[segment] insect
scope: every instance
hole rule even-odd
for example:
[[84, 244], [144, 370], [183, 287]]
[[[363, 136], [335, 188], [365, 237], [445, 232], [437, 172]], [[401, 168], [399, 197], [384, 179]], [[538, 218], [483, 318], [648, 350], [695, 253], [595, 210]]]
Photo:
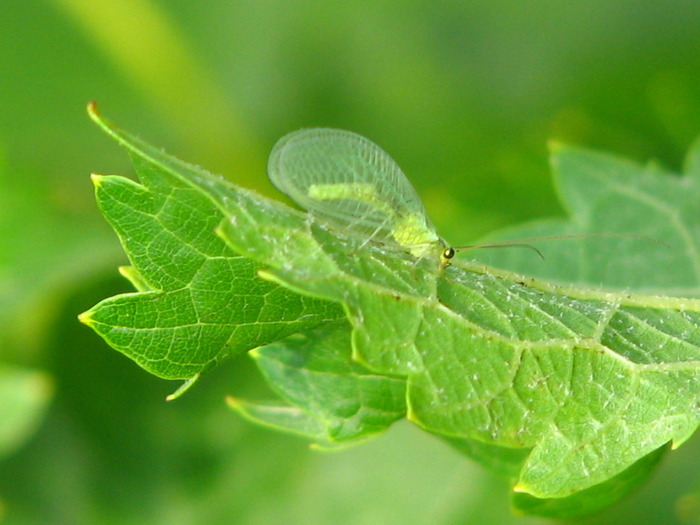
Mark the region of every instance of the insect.
[[389, 155], [373, 142], [353, 132], [326, 128], [311, 128], [293, 132], [281, 138], [273, 148], [268, 164], [269, 177], [274, 185], [298, 204], [319, 219], [360, 237], [367, 242], [373, 241], [403, 249], [419, 258], [439, 252], [444, 263], [454, 256], [455, 250], [449, 247], [437, 234], [418, 195], [402, 171]]
[[369, 242], [373, 241], [406, 250], [418, 259], [438, 253], [442, 267], [447, 267], [457, 251], [478, 248], [527, 247], [543, 258], [542, 253], [527, 241], [596, 237], [625, 237], [661, 242], [648, 237], [622, 233], [598, 233], [536, 237], [512, 241], [452, 247], [439, 237], [417, 193], [399, 167], [387, 153], [368, 139], [350, 131], [327, 128], [310, 128], [296, 131], [282, 137], [274, 146], [268, 162], [269, 178], [275, 186], [315, 217]]

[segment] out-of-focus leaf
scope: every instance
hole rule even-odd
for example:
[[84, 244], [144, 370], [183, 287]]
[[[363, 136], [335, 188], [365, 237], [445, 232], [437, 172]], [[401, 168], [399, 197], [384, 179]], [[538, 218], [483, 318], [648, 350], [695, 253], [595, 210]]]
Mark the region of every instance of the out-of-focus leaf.
[[36, 429], [48, 406], [53, 389], [51, 381], [45, 373], [1, 365], [0, 370], [0, 420], [0, 458], [8, 455], [32, 434]]
[[553, 148], [552, 159], [554, 182], [563, 204], [569, 212], [567, 219], [543, 220], [511, 228], [488, 240], [525, 239], [531, 237], [571, 235], [598, 233], [603, 236], [574, 239], [556, 239], [549, 242], [534, 243], [544, 252], [544, 260], [514, 249], [492, 251], [481, 250], [470, 253], [475, 259], [526, 274], [551, 280], [646, 293], [691, 297], [700, 294], [700, 201], [697, 197], [700, 192], [700, 140], [689, 150], [683, 175], [672, 173], [653, 164], [643, 166], [617, 156], [557, 145]]
[[55, 315], [60, 302], [69, 291], [87, 278], [104, 270], [107, 265], [121, 260], [116, 245], [109, 237], [103, 224], [87, 220], [83, 213], [70, 209], [69, 203], [61, 201], [61, 196], [51, 194], [52, 187], [28, 175], [9, 173], [0, 165], [0, 357], [26, 363], [39, 361], [36, 355], [45, 341], [47, 324]]

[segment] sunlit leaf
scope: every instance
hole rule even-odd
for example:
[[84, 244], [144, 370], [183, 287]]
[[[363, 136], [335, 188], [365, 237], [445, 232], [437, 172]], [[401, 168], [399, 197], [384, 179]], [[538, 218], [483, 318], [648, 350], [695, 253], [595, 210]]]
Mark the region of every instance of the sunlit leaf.
[[[141, 321], [164, 322], [171, 334], [189, 326], [203, 311], [221, 316], [221, 299], [237, 278], [244, 289], [272, 290], [297, 306], [284, 328], [252, 340], [250, 336], [237, 339], [236, 351], [280, 340], [256, 354], [267, 377], [289, 404], [239, 404], [237, 408], [253, 419], [320, 440], [358, 439], [381, 430], [404, 411], [393, 388], [405, 389], [407, 417], [428, 431], [449, 438], [488, 465], [491, 451], [503, 470], [516, 473], [514, 491], [542, 500], [558, 500], [541, 513], [571, 515], [581, 501], [580, 514], [604, 505], [593, 488], [620, 479], [619, 497], [650, 470], [639, 463], [668, 443], [678, 447], [698, 427], [698, 380], [700, 376], [700, 301], [581, 286], [556, 284], [467, 261], [447, 259], [438, 241], [434, 249], [416, 251], [413, 244], [359, 235], [353, 224], [335, 224], [333, 214], [309, 216], [172, 159], [113, 127], [93, 112], [93, 118], [131, 152], [145, 188], [120, 178], [100, 178], [98, 188], [114, 183], [117, 203], [100, 201], [121, 236], [134, 268], [127, 273], [142, 291], [125, 297], [134, 301]], [[218, 360], [229, 341], [226, 336], [212, 344], [204, 331], [182, 345], [177, 362], [193, 371], [204, 370]], [[172, 362], [171, 338], [151, 338], [138, 355]], [[610, 255], [609, 262], [632, 256], [640, 273], [658, 269], [655, 258], [645, 268], [645, 250], [626, 243], [628, 250]], [[618, 215], [649, 235], [647, 224], [658, 219], [631, 205]], [[150, 305], [151, 295], [165, 292], [189, 297], [176, 299], [178, 318], [170, 307], [156, 314]], [[231, 269], [225, 277], [198, 273], [203, 267], [224, 259]], [[231, 313], [215, 333], [234, 332], [237, 315], [251, 314], [240, 305], [241, 314]], [[342, 307], [352, 331], [350, 345], [332, 343], [348, 336], [334, 303]], [[199, 282], [209, 283], [197, 301], [189, 298]], [[312, 329], [332, 322], [338, 331], [312, 333]], [[324, 350], [349, 348], [324, 363]], [[574, 211], [584, 213], [586, 200], [572, 203]], [[607, 198], [616, 203], [613, 191], [625, 189], [610, 184]], [[544, 508], [520, 497], [522, 508]], [[131, 342], [125, 337], [119, 350], [131, 353]], [[128, 316], [107, 316], [115, 327]], [[301, 338], [282, 339], [293, 332], [305, 332]], [[689, 228], [677, 220], [666, 228]], [[588, 157], [581, 155], [578, 163], [585, 169]], [[132, 196], [145, 193], [137, 207]], [[380, 396], [367, 397], [378, 384]], [[130, 236], [116, 224], [129, 224]], [[136, 244], [131, 236], [144, 230]], [[387, 200], [374, 207], [382, 212]], [[97, 307], [107, 311], [108, 300]], [[397, 224], [389, 222], [390, 235]], [[616, 173], [614, 161], [607, 168]]]
[[132, 265], [125, 273], [138, 291], [106, 299], [81, 316], [81, 320], [97, 331], [110, 345], [124, 353], [150, 372], [168, 379], [190, 379], [229, 357], [342, 316], [337, 306], [298, 295], [255, 277], [260, 265], [231, 251], [213, 232], [223, 217], [204, 188], [196, 187], [186, 177], [194, 169], [162, 154], [150, 155], [145, 151], [132, 149], [132, 157], [141, 183], [119, 176], [93, 176], [98, 203], [104, 215], [118, 233]]

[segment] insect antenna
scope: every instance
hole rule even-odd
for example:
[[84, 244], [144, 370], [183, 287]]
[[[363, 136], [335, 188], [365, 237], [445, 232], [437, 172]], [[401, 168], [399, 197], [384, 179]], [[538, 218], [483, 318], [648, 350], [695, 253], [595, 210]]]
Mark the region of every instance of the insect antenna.
[[532, 242], [567, 239], [596, 238], [604, 237], [609, 238], [628, 238], [649, 241], [669, 247], [667, 243], [651, 237], [641, 235], [620, 233], [590, 233], [586, 234], [556, 235], [524, 238], [511, 241], [507, 241], [450, 247], [444, 251], [443, 256], [446, 259], [451, 259], [459, 251], [471, 250], [485, 248], [500, 248], [519, 247], [531, 249], [535, 252], [544, 260], [545, 258], [542, 252], [537, 248], [528, 243]]
[[[523, 242], [515, 241], [512, 242], [508, 241], [502, 242], [488, 243], [460, 246], [451, 248], [453, 252], [481, 249], [496, 248], [507, 248], [516, 247], [529, 249], [535, 252], [538, 256], [544, 260], [544, 255], [539, 249], [532, 245]], [[446, 251], [447, 253], [450, 249], [449, 247]]]

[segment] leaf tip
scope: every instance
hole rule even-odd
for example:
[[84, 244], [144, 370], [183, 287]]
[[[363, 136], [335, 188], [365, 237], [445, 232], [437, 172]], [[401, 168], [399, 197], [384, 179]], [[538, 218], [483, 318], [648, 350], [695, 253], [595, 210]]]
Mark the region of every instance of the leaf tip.
[[141, 275], [135, 267], [131, 266], [120, 266], [118, 269], [120, 275], [129, 281], [134, 287], [137, 291], [142, 292], [153, 290], [153, 289], [148, 283]]
[[93, 173], [89, 176], [93, 184], [96, 188], [100, 187], [104, 178], [104, 176], [97, 174]]
[[91, 310], [86, 311], [78, 315], [78, 321], [92, 328], [94, 324], [94, 320], [92, 316], [93, 312], [92, 308]]
[[516, 493], [527, 493], [527, 494], [531, 493], [531, 491], [527, 486], [526, 484], [521, 481], [518, 482], [512, 487], [512, 491]]
[[225, 397], [225, 402], [228, 408], [235, 412], [240, 416], [251, 421], [258, 421], [251, 413], [251, 403], [241, 399], [236, 398], [230, 395]]
[[97, 115], [98, 113], [97, 102], [94, 100], [92, 100], [88, 102], [87, 106], [87, 110], [88, 114], [92, 117]]
[[99, 125], [102, 125], [102, 119], [99, 113], [98, 109], [97, 102], [92, 99], [87, 105], [87, 113], [91, 120]]
[[200, 377], [199, 372], [193, 376], [185, 381], [176, 391], [169, 395], [165, 398], [167, 402], [176, 400], [180, 397], [192, 387]]

